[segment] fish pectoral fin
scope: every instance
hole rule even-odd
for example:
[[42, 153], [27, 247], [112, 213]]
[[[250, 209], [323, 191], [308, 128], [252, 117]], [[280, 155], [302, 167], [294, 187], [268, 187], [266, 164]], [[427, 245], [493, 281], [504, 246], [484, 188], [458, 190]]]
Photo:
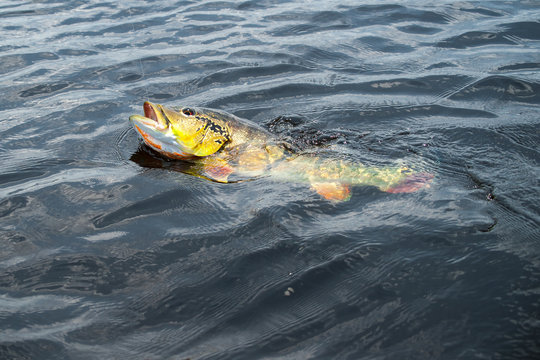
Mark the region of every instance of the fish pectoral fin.
[[320, 182], [318, 183], [311, 183], [311, 188], [327, 200], [332, 201], [346, 201], [350, 199], [351, 195], [350, 187], [348, 185], [338, 182]]
[[223, 183], [227, 183], [229, 175], [235, 171], [231, 166], [226, 163], [221, 164], [205, 164], [203, 171], [203, 175], [210, 179], [214, 181]]

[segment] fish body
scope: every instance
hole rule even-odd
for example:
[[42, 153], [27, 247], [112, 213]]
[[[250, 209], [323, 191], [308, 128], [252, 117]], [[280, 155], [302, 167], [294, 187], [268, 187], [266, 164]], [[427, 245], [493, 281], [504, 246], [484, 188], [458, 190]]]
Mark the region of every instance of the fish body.
[[168, 158], [186, 161], [191, 164], [187, 173], [218, 182], [232, 182], [252, 179], [257, 177], [268, 176], [284, 181], [307, 183], [318, 193], [328, 200], [341, 201], [350, 198], [350, 186], [371, 185], [388, 192], [412, 192], [426, 185], [433, 176], [425, 173], [416, 173], [405, 167], [370, 167], [341, 160], [325, 158], [320, 156], [294, 153], [285, 143], [281, 142], [265, 129], [249, 121], [218, 110], [190, 107], [170, 108], [157, 104], [145, 102], [143, 106], [144, 115], [132, 115], [130, 121], [147, 146]]

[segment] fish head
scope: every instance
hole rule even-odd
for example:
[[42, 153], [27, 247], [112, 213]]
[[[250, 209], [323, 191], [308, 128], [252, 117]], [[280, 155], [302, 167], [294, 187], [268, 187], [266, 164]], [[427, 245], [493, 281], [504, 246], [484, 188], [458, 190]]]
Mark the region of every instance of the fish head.
[[130, 120], [136, 130], [148, 146], [170, 158], [187, 159], [194, 157], [202, 157], [211, 155], [220, 150], [230, 139], [230, 130], [225, 122], [208, 114], [204, 110], [188, 107], [173, 109], [165, 107], [159, 104], [154, 104], [147, 101], [143, 104], [144, 115], [131, 115]]

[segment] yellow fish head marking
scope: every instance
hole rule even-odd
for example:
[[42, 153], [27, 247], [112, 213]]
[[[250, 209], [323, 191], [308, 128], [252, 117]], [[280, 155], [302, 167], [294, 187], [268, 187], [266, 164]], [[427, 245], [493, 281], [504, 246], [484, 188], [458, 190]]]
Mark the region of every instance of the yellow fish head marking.
[[141, 136], [147, 145], [153, 149], [169, 157], [183, 159], [197, 156], [201, 157], [213, 154], [223, 147], [230, 139], [230, 130], [225, 122], [208, 114], [193, 108], [184, 107], [177, 110], [168, 108], [161, 105], [145, 102], [143, 106], [144, 116], [134, 115], [129, 118], [135, 129]]

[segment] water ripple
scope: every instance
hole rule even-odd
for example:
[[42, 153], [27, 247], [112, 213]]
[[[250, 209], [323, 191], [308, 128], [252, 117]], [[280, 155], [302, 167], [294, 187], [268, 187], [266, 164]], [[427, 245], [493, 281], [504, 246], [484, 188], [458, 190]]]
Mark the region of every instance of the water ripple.
[[[260, 359], [461, 358], [537, 358], [539, 274], [538, 142], [540, 8], [533, 2], [386, 2], [328, 1], [315, 4], [297, 1], [161, 1], [22, 2], [7, 0], [0, 5], [0, 92], [0, 358]], [[411, 194], [387, 194], [373, 187], [354, 187], [349, 202], [329, 203], [307, 185], [264, 179], [221, 185], [186, 174], [186, 163], [169, 161], [145, 149], [127, 122], [129, 115], [141, 112], [145, 99], [165, 104], [215, 107], [258, 122], [297, 151], [376, 166], [403, 164], [435, 175], [430, 187]]]

